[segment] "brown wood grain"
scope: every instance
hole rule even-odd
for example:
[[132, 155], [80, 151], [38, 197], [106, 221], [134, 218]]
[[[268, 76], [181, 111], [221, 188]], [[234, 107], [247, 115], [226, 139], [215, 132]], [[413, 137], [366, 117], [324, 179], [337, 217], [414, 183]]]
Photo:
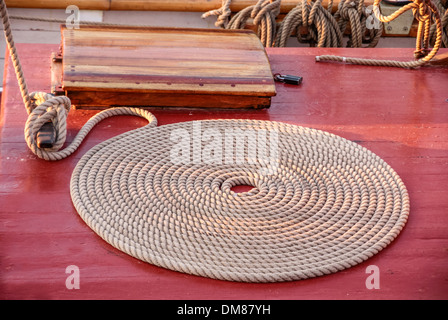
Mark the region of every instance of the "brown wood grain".
[[7, 7], [14, 8], [29, 8], [52, 9], [64, 9], [70, 5], [77, 5], [80, 9], [91, 10], [110, 10], [111, 0], [5, 0]]
[[[66, 91], [70, 98], [80, 92], [106, 92], [101, 95], [92, 94], [89, 99], [90, 103], [78, 107], [106, 106], [104, 98], [109, 94], [122, 93], [120, 97], [128, 101], [131, 105], [176, 106], [187, 106], [194, 100], [194, 106], [210, 106], [204, 95], [218, 95], [226, 101], [225, 105], [233, 104], [237, 107], [269, 106], [270, 97], [275, 95], [275, 86], [267, 55], [259, 39], [251, 30], [227, 30], [179, 28], [85, 27], [78, 29], [69, 29], [62, 27], [62, 88]], [[264, 102], [260, 103], [260, 97], [267, 97]], [[87, 99], [79, 99], [79, 104]]]

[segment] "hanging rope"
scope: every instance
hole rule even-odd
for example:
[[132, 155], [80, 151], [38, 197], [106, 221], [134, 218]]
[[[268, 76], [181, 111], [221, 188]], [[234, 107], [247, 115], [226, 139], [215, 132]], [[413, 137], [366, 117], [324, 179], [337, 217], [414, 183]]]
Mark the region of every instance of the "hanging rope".
[[[33, 92], [29, 94], [25, 79], [12, 35], [11, 27], [5, 1], [0, 0], [0, 9], [5, 37], [18, 82], [21, 94], [28, 116], [25, 127], [25, 139], [30, 150], [40, 158], [47, 160], [60, 160], [72, 154], [79, 146], [85, 137], [97, 123], [106, 118], [118, 115], [133, 115], [142, 117], [148, 120], [151, 127], [156, 124], [155, 118], [150, 112], [137, 108], [129, 108], [125, 107], [108, 109], [97, 114], [93, 117], [84, 125], [70, 145], [61, 151], [66, 139], [67, 125], [67, 117], [71, 107], [71, 103], [69, 97], [61, 96], [56, 97], [50, 94], [43, 92]], [[51, 120], [56, 131], [56, 140], [54, 144], [51, 148], [40, 148], [37, 142], [36, 136], [43, 125]]]
[[[286, 16], [280, 25], [277, 34], [277, 38], [275, 42], [275, 46], [280, 47], [285, 47], [288, 39], [296, 31], [298, 41], [302, 43], [306, 42], [319, 47], [341, 47], [343, 36], [335, 19], [331, 13], [333, 1], [331, 0], [326, 10], [322, 5], [322, 0], [318, 0], [310, 3], [306, 0], [301, 0]], [[307, 33], [305, 37], [302, 33], [302, 28], [307, 28]]]
[[[377, 18], [382, 22], [390, 22], [408, 10], [412, 9], [414, 16], [419, 21], [416, 43], [415, 57], [418, 60], [405, 62], [401, 61], [353, 58], [328, 55], [317, 56], [315, 61], [330, 61], [343, 62], [353, 64], [376, 66], [386, 66], [408, 68], [414, 68], [419, 67], [429, 62], [436, 54], [442, 42], [442, 27], [440, 17], [437, 9], [433, 3], [429, 0], [417, 0], [402, 7], [389, 16], [383, 16], [380, 12], [379, 4], [382, 0], [375, 0], [373, 6], [373, 10]], [[432, 50], [429, 49], [430, 27], [432, 19], [436, 22], [436, 39]]]
[[367, 20], [371, 13], [369, 12], [364, 4], [364, 0], [341, 0], [338, 5], [338, 9], [335, 14], [334, 17], [338, 22], [341, 32], [344, 33], [348, 25], [350, 26], [350, 39], [347, 45], [349, 47], [357, 48], [362, 47], [363, 43], [368, 43], [368, 47], [375, 47], [383, 33], [383, 24], [381, 21], [377, 26], [367, 29]]
[[207, 12], [201, 16], [204, 18], [211, 16], [218, 16], [215, 26], [227, 29], [244, 29], [249, 18], [253, 19], [253, 23], [257, 28], [258, 35], [264, 47], [272, 47], [275, 38], [277, 26], [276, 25], [276, 18], [280, 12], [281, 0], [259, 0], [255, 5], [249, 6], [237, 13], [234, 17], [230, 19], [231, 12], [230, 8], [231, 0], [223, 0], [221, 8]]
[[[433, 0], [433, 2], [437, 9], [439, 13], [441, 21], [442, 29], [442, 42], [441, 47], [444, 48], [448, 48], [448, 8], [446, 9], [442, 4], [440, 0]], [[436, 26], [434, 23], [431, 27], [430, 34], [430, 42], [433, 47], [436, 39]], [[447, 3], [446, 7], [447, 5], [448, 7], [448, 1]]]
[[277, 26], [276, 25], [276, 18], [280, 12], [281, 0], [259, 0], [256, 5], [250, 6], [236, 14], [231, 20], [227, 29], [241, 29], [245, 27], [248, 18], [252, 18], [254, 24], [257, 28], [258, 35], [262, 43], [266, 47], [272, 47], [275, 38]]

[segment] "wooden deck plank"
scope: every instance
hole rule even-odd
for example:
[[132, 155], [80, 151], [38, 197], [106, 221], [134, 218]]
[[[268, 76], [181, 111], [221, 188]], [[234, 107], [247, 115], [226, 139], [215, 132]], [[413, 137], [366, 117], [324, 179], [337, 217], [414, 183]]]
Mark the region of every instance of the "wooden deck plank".
[[[26, 117], [11, 64], [7, 59], [1, 110], [0, 147], [0, 298], [6, 299], [291, 299], [448, 299], [448, 205], [447, 198], [448, 166], [448, 98], [446, 89], [448, 69], [423, 68], [416, 70], [365, 67], [314, 62], [315, 55], [331, 53], [349, 56], [374, 56], [382, 58], [410, 59], [413, 53], [405, 49], [305, 49], [267, 49], [273, 71], [304, 76], [303, 84], [299, 87], [277, 84], [277, 96], [273, 98], [271, 109], [243, 110], [153, 109], [160, 125], [184, 121], [218, 118], [247, 118], [282, 121], [329, 131], [361, 144], [387, 161], [402, 178], [409, 191], [411, 204], [410, 218], [401, 234], [384, 250], [365, 262], [341, 272], [304, 281], [270, 284], [246, 284], [207, 279], [162, 269], [134, 259], [105, 243], [78, 216], [71, 203], [68, 183], [73, 169], [80, 157], [94, 145], [115, 135], [146, 124], [142, 119], [122, 116], [106, 120], [92, 131], [76, 153], [67, 159], [50, 163], [36, 158], [28, 149], [23, 139], [23, 129]], [[58, 46], [18, 44], [18, 50], [30, 90], [49, 90], [50, 82], [49, 56]], [[71, 141], [84, 122], [97, 111], [73, 110], [69, 115], [67, 140]], [[65, 267], [76, 264], [80, 269], [80, 290], [67, 290]], [[365, 287], [366, 269], [371, 264], [380, 268], [380, 290], [370, 290]], [[36, 64], [36, 59], [45, 63]]]

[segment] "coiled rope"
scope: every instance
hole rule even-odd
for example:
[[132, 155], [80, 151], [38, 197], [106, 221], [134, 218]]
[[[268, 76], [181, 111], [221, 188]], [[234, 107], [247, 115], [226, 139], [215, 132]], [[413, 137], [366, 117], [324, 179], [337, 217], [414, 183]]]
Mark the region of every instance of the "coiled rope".
[[[406, 11], [412, 9], [415, 17], [419, 22], [416, 40], [415, 61], [406, 62], [391, 60], [365, 59], [327, 55], [317, 56], [315, 61], [334, 61], [354, 64], [408, 68], [416, 68], [428, 63], [434, 58], [440, 47], [448, 47], [448, 10], [444, 9], [440, 0], [416, 0], [400, 8], [389, 16], [383, 16], [380, 12], [379, 5], [382, 0], [375, 0], [373, 7], [373, 12], [378, 21], [373, 20], [376, 24], [370, 26], [368, 19], [372, 20], [372, 11], [370, 7], [366, 7], [363, 0], [340, 0], [336, 13], [332, 15], [333, 0], [329, 1], [326, 10], [322, 5], [322, 0], [301, 0], [285, 17], [281, 23], [276, 24], [275, 18], [279, 13], [281, 1], [269, 0], [259, 0], [256, 5], [248, 7], [239, 12], [231, 19], [230, 0], [223, 0], [221, 8], [204, 13], [203, 18], [211, 16], [218, 16], [215, 25], [224, 28], [244, 28], [248, 19], [252, 18], [264, 46], [285, 47], [290, 36], [296, 32], [298, 42], [306, 42], [319, 47], [343, 47], [343, 36], [348, 26], [350, 26], [350, 38], [346, 46], [357, 48], [367, 43], [367, 47], [376, 47], [383, 33], [383, 23], [392, 21]], [[430, 42], [434, 48], [429, 49]]]
[[[278, 122], [250, 120], [209, 120], [184, 122], [154, 127], [143, 127], [113, 138], [94, 147], [86, 153], [78, 163], [72, 175], [71, 188], [72, 201], [83, 220], [108, 243], [137, 259], [172, 270], [216, 279], [247, 282], [275, 282], [307, 279], [340, 271], [360, 263], [376, 254], [392, 242], [405, 225], [409, 212], [409, 199], [405, 186], [397, 174], [379, 157], [357, 144], [326, 132]], [[255, 143], [246, 143], [239, 149], [235, 139], [226, 141], [229, 131], [258, 137]], [[254, 186], [249, 192], [235, 193], [231, 187], [242, 184]], [[178, 150], [182, 150], [181, 161], [175, 160]], [[250, 152], [255, 144], [259, 148], [256, 152]], [[205, 157], [213, 153], [219, 157]], [[195, 143], [199, 151], [193, 152]], [[273, 132], [279, 137], [273, 140]]]
[[[257, 28], [258, 35], [265, 47], [285, 47], [288, 39], [293, 33], [297, 34], [298, 41], [302, 43], [306, 42], [319, 47], [341, 47], [343, 43], [342, 38], [347, 25], [351, 25], [352, 40], [347, 45], [353, 47], [361, 47], [362, 43], [369, 43], [369, 47], [375, 47], [382, 33], [382, 22], [378, 28], [366, 31], [366, 19], [370, 14], [364, 5], [364, 1], [341, 1], [334, 16], [332, 14], [333, 1], [330, 0], [326, 9], [322, 5], [322, 0], [301, 0], [285, 17], [281, 23], [276, 24], [276, 18], [280, 12], [281, 0], [260, 0], [254, 5], [245, 8], [231, 17], [231, 0], [223, 0], [221, 8], [204, 13], [201, 17], [217, 16], [216, 26], [228, 29], [241, 29], [245, 27], [249, 18], [253, 18], [253, 23]], [[306, 30], [306, 35], [302, 34], [302, 30]]]

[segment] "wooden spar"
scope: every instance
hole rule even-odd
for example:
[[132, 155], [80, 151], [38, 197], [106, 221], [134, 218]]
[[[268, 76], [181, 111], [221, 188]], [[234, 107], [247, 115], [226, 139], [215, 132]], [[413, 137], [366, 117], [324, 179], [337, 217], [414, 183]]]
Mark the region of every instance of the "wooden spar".
[[28, 8], [51, 9], [64, 9], [71, 5], [76, 5], [79, 9], [84, 10], [110, 10], [110, 0], [35, 0], [37, 1], [29, 0], [5, 0], [7, 8]]
[[[84, 10], [122, 10], [145, 11], [170, 11], [203, 12], [220, 8], [222, 4], [222, 0], [172, 0], [168, 1], [164, 0], [37, 0], [6, 0], [6, 5], [11, 8], [34, 8], [57, 9], [64, 9], [70, 5], [75, 5]], [[256, 0], [233, 0], [230, 8], [233, 12], [237, 12], [256, 3]], [[287, 13], [297, 5], [298, 0], [283, 0], [281, 4], [281, 13]], [[333, 5], [333, 10], [336, 10], [340, 0], [334, 0]], [[373, 4], [373, 0], [365, 0], [365, 6]], [[322, 5], [327, 8], [328, 0], [323, 0]]]
[[[165, 11], [189, 11], [198, 12], [207, 11], [220, 8], [222, 4], [222, 0], [191, 0], [187, 1], [183, 0], [170, 0], [172, 1], [160, 0], [111, 0], [111, 10], [142, 10]], [[255, 0], [232, 0], [230, 7], [233, 12], [237, 12], [249, 6], [253, 5], [258, 2]], [[297, 5], [298, 1], [296, 0], [283, 0], [281, 4], [281, 13], [286, 13], [293, 9]], [[335, 0], [333, 7], [337, 7], [340, 0]], [[324, 7], [327, 7], [328, 0], [323, 0]], [[373, 0], [366, 0], [369, 2], [373, 3]]]

